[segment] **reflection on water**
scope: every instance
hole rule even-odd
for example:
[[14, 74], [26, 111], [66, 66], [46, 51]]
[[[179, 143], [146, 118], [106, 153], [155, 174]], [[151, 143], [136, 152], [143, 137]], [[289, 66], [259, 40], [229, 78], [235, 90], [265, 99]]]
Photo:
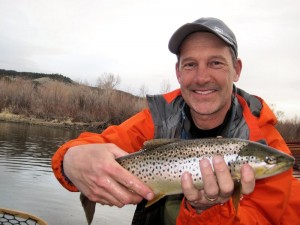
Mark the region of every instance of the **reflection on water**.
[[41, 175], [45, 172], [50, 172], [50, 160], [51, 156], [56, 148], [65, 140], [72, 137], [76, 135], [63, 130], [55, 129], [49, 129], [44, 127], [36, 126], [32, 126], [19, 124], [5, 123], [1, 123], [0, 132], [0, 159], [1, 165], [6, 167], [7, 171], [14, 172], [29, 170], [33, 172], [36, 171], [36, 175]]
[[[0, 122], [0, 207], [14, 209], [28, 212], [36, 215], [46, 220], [49, 224], [57, 225], [64, 224], [81, 225], [86, 224], [84, 214], [79, 201], [79, 194], [69, 192], [62, 188], [53, 175], [51, 168], [51, 157], [59, 146], [65, 142], [77, 136], [77, 132], [58, 128], [51, 128], [43, 126], [38, 126]], [[110, 225], [125, 225], [130, 224], [134, 208], [133, 206], [128, 206], [121, 209], [101, 206], [97, 205], [96, 213], [93, 224]]]

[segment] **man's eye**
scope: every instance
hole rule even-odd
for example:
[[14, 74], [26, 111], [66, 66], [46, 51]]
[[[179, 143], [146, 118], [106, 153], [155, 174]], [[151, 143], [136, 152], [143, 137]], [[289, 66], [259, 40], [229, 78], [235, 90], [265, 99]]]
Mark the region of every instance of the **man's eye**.
[[220, 68], [225, 64], [219, 61], [213, 61], [209, 63], [212, 68]]
[[191, 70], [195, 68], [196, 66], [196, 64], [194, 63], [187, 63], [183, 65], [183, 69], [186, 70]]

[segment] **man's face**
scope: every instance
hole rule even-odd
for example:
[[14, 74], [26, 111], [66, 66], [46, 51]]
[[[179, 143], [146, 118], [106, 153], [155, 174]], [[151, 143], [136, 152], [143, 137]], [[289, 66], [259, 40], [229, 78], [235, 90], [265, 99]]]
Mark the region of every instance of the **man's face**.
[[191, 109], [191, 113], [193, 118], [200, 116], [225, 116], [231, 104], [231, 98], [233, 83], [239, 80], [241, 69], [241, 61], [238, 59], [233, 66], [232, 56], [228, 45], [218, 37], [208, 32], [196, 32], [187, 37], [184, 41], [181, 47], [179, 61], [176, 65], [176, 73], [178, 81], [181, 87], [182, 96]]

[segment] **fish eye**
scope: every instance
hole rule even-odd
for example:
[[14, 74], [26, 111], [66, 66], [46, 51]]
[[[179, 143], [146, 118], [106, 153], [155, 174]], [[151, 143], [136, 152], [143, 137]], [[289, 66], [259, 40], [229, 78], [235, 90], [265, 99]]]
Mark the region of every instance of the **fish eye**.
[[276, 157], [272, 156], [266, 156], [265, 161], [267, 164], [276, 164], [277, 162], [277, 161]]

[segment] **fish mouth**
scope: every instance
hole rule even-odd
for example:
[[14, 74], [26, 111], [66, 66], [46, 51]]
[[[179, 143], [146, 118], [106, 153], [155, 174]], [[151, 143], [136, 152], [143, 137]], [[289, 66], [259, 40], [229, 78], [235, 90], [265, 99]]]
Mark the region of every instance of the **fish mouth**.
[[289, 169], [290, 167], [291, 169], [291, 164], [286, 162], [281, 162], [276, 165], [278, 166], [274, 166], [270, 171], [269, 170], [270, 174], [276, 175], [285, 171]]
[[286, 156], [281, 156], [277, 157], [278, 163], [277, 167], [279, 171], [283, 172], [287, 170], [293, 166], [295, 161], [294, 157], [293, 157], [289, 155], [284, 155]]
[[255, 172], [257, 179], [261, 179], [274, 176], [284, 172], [288, 170], [292, 167], [293, 163], [292, 161], [283, 161], [276, 163], [276, 165], [267, 165], [266, 167], [260, 168], [255, 169]]

